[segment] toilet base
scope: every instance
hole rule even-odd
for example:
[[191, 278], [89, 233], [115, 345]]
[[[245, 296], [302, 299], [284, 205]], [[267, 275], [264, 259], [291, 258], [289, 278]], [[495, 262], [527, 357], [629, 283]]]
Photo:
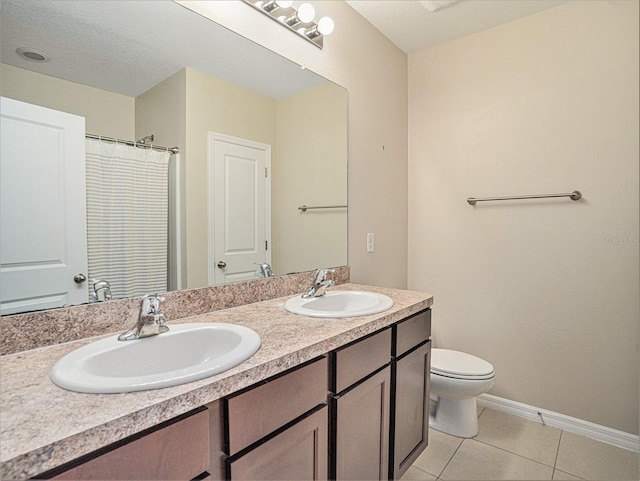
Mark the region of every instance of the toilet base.
[[475, 397], [456, 399], [450, 399], [439, 397], [436, 402], [435, 411], [433, 415], [433, 409], [430, 409], [429, 426], [438, 431], [464, 438], [470, 438], [475, 437], [478, 433], [478, 423], [476, 401]]

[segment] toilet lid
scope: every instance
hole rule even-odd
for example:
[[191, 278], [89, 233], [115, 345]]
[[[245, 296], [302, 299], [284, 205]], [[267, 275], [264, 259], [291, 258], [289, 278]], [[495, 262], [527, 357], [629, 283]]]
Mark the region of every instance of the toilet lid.
[[488, 379], [495, 375], [493, 366], [488, 362], [475, 356], [461, 352], [452, 350], [432, 348], [431, 367], [431, 371], [444, 376], [467, 379]]

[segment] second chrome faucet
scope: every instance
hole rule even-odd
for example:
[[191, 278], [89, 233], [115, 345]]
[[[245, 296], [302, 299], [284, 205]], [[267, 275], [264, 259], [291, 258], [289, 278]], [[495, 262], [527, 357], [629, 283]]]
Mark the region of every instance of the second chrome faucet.
[[323, 296], [327, 287], [331, 287], [335, 285], [335, 281], [326, 279], [327, 274], [335, 272], [335, 269], [317, 269], [314, 274], [314, 280], [312, 285], [307, 292], [302, 295], [303, 298], [307, 298], [318, 297]]

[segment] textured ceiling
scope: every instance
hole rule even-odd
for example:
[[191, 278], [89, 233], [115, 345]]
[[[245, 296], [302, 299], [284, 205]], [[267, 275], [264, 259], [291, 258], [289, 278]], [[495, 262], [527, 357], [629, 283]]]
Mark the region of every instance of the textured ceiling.
[[[1, 59], [3, 63], [134, 97], [140, 94], [187, 66], [208, 74], [237, 84], [273, 98], [282, 98], [327, 81], [270, 51], [169, 0], [110, 0], [106, 1], [48, 0], [3, 0], [0, 11]], [[40, 63], [27, 60], [15, 54], [18, 47], [27, 47], [45, 52], [52, 60]]]
[[[0, 11], [1, 59], [4, 63], [134, 97], [187, 66], [274, 98], [283, 98], [321, 83], [324, 79], [212, 22], [170, 0], [3, 0]], [[409, 53], [488, 28], [563, 3], [559, 0], [390, 0], [353, 0], [347, 2], [405, 52]], [[15, 53], [20, 46], [40, 50], [52, 58], [42, 64], [26, 60]]]
[[[347, 0], [348, 4], [367, 20], [405, 53], [412, 53], [451, 40], [465, 36], [565, 3], [568, 0], [459, 0], [455, 2], [448, 0]], [[429, 11], [435, 7], [436, 11]]]

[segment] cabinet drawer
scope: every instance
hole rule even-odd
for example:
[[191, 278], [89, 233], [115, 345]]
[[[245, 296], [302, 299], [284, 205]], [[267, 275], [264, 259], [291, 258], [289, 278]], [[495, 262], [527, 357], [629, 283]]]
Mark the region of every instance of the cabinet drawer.
[[398, 357], [429, 338], [431, 333], [431, 310], [429, 309], [406, 319], [396, 325], [397, 332], [396, 349], [395, 356]]
[[52, 479], [79, 480], [125, 480], [129, 479], [148, 480], [189, 480], [210, 469], [209, 438], [209, 414], [206, 409], [141, 437], [63, 472]]
[[335, 376], [333, 390], [335, 393], [339, 393], [351, 385], [383, 366], [390, 361], [391, 355], [391, 329], [388, 328], [369, 337], [342, 348], [335, 352]]
[[266, 383], [234, 396], [227, 399], [228, 424], [228, 454], [232, 455], [243, 449], [310, 410], [319, 405], [327, 402], [328, 368], [328, 360], [325, 357], [271, 380]]

